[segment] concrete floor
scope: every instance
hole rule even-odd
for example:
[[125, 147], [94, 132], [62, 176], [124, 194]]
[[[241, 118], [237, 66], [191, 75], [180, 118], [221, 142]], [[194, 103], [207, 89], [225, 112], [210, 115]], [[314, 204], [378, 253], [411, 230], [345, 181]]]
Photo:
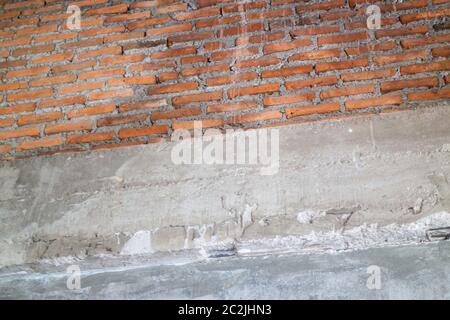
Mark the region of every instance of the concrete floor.
[[[81, 274], [80, 289], [70, 290], [67, 287], [68, 274], [65, 272], [67, 265], [56, 266], [40, 266], [39, 270], [23, 269], [10, 270], [0, 275], [0, 299], [259, 299], [450, 299], [450, 241], [409, 246], [377, 248], [336, 254], [284, 255], [275, 255], [251, 257], [233, 257], [192, 261], [184, 257], [174, 257], [163, 263], [164, 259], [147, 257], [136, 258], [133, 262], [107, 259], [80, 262]], [[370, 281], [374, 266], [380, 269], [379, 287]]]

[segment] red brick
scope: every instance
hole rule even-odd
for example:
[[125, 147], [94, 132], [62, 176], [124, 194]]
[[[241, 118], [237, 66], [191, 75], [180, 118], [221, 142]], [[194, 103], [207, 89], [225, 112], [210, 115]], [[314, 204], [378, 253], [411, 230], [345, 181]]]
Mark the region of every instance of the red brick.
[[352, 100], [346, 101], [345, 106], [346, 104], [346, 109], [350, 110], [357, 109], [372, 107], [384, 106], [393, 105], [401, 105], [403, 102], [401, 95], [388, 95], [390, 96], [385, 96], [373, 98], [368, 98], [357, 100]]
[[207, 109], [207, 113], [227, 112], [243, 110], [248, 109], [253, 109], [258, 107], [258, 103], [255, 101], [240, 101], [240, 102], [221, 104], [215, 104], [209, 105]]
[[274, 57], [263, 57], [263, 58], [247, 60], [241, 61], [239, 61], [234, 65], [238, 68], [264, 67], [281, 63], [281, 59]]
[[169, 128], [168, 125], [152, 125], [154, 126], [139, 128], [125, 128], [120, 130], [119, 133], [119, 137], [122, 139], [134, 137], [145, 136], [161, 134], [165, 134], [167, 133]]
[[93, 127], [92, 121], [88, 120], [89, 121], [68, 122], [59, 124], [47, 125], [45, 128], [45, 134], [56, 134], [60, 133], [78, 131], [91, 130]]
[[395, 75], [396, 73], [396, 69], [381, 69], [383, 70], [367, 71], [368, 72], [348, 73], [342, 74], [340, 75], [341, 79], [345, 82], [352, 81], [360, 81], [377, 79], [396, 76]]
[[163, 94], [188, 91], [194, 90], [198, 88], [198, 83], [196, 82], [186, 82], [184, 83], [179, 83], [161, 86], [155, 87], [148, 90], [148, 94], [150, 95]]
[[71, 94], [83, 91], [99, 89], [103, 88], [104, 84], [104, 82], [88, 82], [86, 83], [82, 83], [74, 85], [62, 87], [58, 91], [60, 95], [64, 95]]
[[7, 97], [7, 102], [12, 102], [22, 100], [33, 100], [41, 98], [50, 97], [53, 93], [52, 89], [41, 89], [43, 90], [27, 91], [21, 91], [23, 92], [9, 94]]
[[157, 100], [149, 100], [133, 102], [129, 103], [121, 104], [119, 108], [120, 112], [124, 112], [141, 109], [154, 109], [162, 107], [167, 106], [167, 102], [166, 99], [161, 99]]
[[304, 36], [315, 35], [331, 33], [335, 33], [340, 31], [340, 26], [338, 25], [332, 25], [328, 26], [321, 26], [309, 27], [298, 29], [291, 31], [290, 32], [291, 36]]
[[39, 101], [38, 104], [38, 108], [42, 108], [59, 107], [78, 104], [82, 104], [86, 102], [86, 97], [84, 96], [75, 96], [71, 97], [54, 99]]
[[67, 115], [69, 119], [88, 116], [102, 114], [114, 112], [116, 107], [114, 103], [110, 103], [108, 104], [103, 104], [84, 108], [80, 109], [76, 109], [69, 112], [68, 113]]
[[432, 62], [428, 63], [411, 65], [402, 67], [400, 68], [400, 72], [402, 75], [406, 75], [419, 73], [428, 72], [439, 71], [443, 71], [450, 70], [450, 61], [446, 61]]
[[15, 123], [15, 119], [13, 118], [0, 118], [0, 127], [10, 127], [14, 125]]
[[12, 149], [11, 145], [2, 144], [1, 146], [0, 144], [0, 153], [7, 153], [11, 151]]
[[138, 85], [144, 85], [155, 84], [156, 82], [156, 76], [152, 75], [147, 75], [143, 76], [137, 76], [125, 78], [114, 78], [109, 80], [108, 83], [109, 86], [117, 86]]
[[83, 14], [87, 16], [98, 15], [109, 14], [124, 13], [128, 11], [128, 5], [126, 4], [119, 4], [117, 5], [102, 7], [95, 9], [88, 10], [88, 11]]
[[178, 43], [182, 43], [200, 41], [205, 39], [209, 39], [214, 38], [214, 32], [190, 32], [190, 33], [182, 35], [172, 36], [168, 36], [167, 41], [168, 45], [171, 46], [174, 44]]
[[229, 76], [224, 76], [212, 78], [208, 78], [207, 81], [207, 85], [210, 86], [216, 86], [228, 84], [232, 83], [236, 83], [240, 82], [253, 80], [257, 78], [258, 74], [255, 72], [249, 72], [245, 73], [239, 73]]
[[97, 127], [109, 126], [113, 126], [131, 123], [136, 122], [143, 122], [147, 120], [148, 116], [147, 114], [135, 114], [131, 115], [127, 115], [113, 116], [97, 119]]
[[327, 90], [320, 93], [320, 98], [323, 99], [334, 98], [336, 97], [347, 96], [365, 94], [374, 92], [375, 88], [373, 84], [368, 85], [360, 86], [349, 87], [334, 89]]
[[0, 140], [4, 140], [18, 138], [28, 136], [39, 136], [40, 132], [39, 128], [35, 127], [30, 127], [26, 128], [23, 128], [5, 131], [0, 131]]
[[53, 137], [51, 138], [45, 138], [37, 140], [30, 140], [24, 141], [17, 146], [16, 150], [19, 151], [31, 150], [41, 148], [48, 148], [62, 145], [65, 141], [65, 139], [61, 137]]
[[314, 60], [318, 60], [330, 58], [339, 57], [340, 55], [340, 49], [336, 48], [337, 49], [316, 50], [318, 51], [305, 52], [297, 53], [289, 57], [288, 61], [293, 61]]
[[21, 104], [12, 106], [4, 107], [0, 107], [0, 115], [15, 114], [21, 113], [24, 112], [31, 112], [35, 110], [36, 106], [36, 104], [34, 103], [24, 103], [26, 104]]
[[65, 83], [74, 82], [75, 82], [77, 78], [75, 74], [68, 74], [66, 75], [56, 76], [38, 79], [30, 81], [30, 86], [32, 87], [47, 86]]
[[433, 57], [443, 57], [448, 58], [450, 55], [450, 47], [442, 47], [440, 48], [434, 48], [432, 49], [432, 53]]
[[306, 12], [316, 11], [323, 10], [328, 10], [337, 8], [342, 7], [346, 4], [344, 0], [331, 0], [333, 1], [328, 1], [319, 3], [309, 4], [304, 4], [300, 6], [296, 7], [296, 12], [299, 14]]
[[213, 101], [222, 99], [223, 95], [223, 91], [214, 91], [212, 92], [207, 92], [198, 94], [186, 95], [174, 97], [172, 99], [172, 103], [174, 106], [178, 106], [192, 103], [197, 102]]
[[325, 103], [317, 105], [312, 105], [297, 107], [286, 108], [285, 112], [288, 119], [290, 118], [302, 116], [306, 115], [317, 114], [329, 113], [336, 112], [340, 111], [340, 107], [339, 103], [335, 103], [334, 102], [330, 103]]
[[383, 82], [380, 87], [382, 93], [387, 93], [400, 90], [407, 88], [428, 87], [435, 87], [439, 85], [439, 79], [436, 77], [428, 77], [424, 78], [414, 79], [402, 80], [398, 80], [387, 82]]
[[368, 36], [367, 32], [359, 32], [355, 33], [343, 34], [338, 35], [328, 36], [319, 37], [318, 40], [318, 45], [332, 44], [345, 43], [351, 42], [358, 41], [368, 40]]
[[311, 65], [305, 65], [301, 66], [291, 67], [274, 70], [267, 70], [262, 72], [262, 78], [284, 77], [288, 77], [293, 76], [300, 74], [309, 73], [313, 71], [313, 66]]
[[146, 35], [149, 36], [157, 36], [180, 32], [191, 31], [193, 28], [193, 24], [189, 23], [184, 23], [186, 24], [181, 24], [163, 27], [157, 28], [153, 28], [146, 31]]
[[122, 68], [116, 68], [112, 69], [106, 69], [98, 70], [83, 72], [79, 74], [79, 80], [83, 80], [90, 79], [107, 77], [114, 76], [122, 76], [125, 74], [125, 70]]
[[448, 100], [450, 97], [450, 88], [446, 88], [444, 89], [425, 92], [415, 92], [408, 94], [408, 100], [411, 101], [421, 101], [442, 100]]
[[400, 21], [405, 24], [410, 22], [429, 19], [432, 19], [440, 17], [450, 16], [450, 8], [443, 8], [439, 10], [424, 12], [407, 14], [403, 15], [400, 16]]
[[130, 55], [116, 56], [104, 58], [100, 60], [100, 65], [104, 66], [105, 65], [114, 65], [118, 64], [127, 65], [134, 63], [143, 61], [145, 59], [145, 55], [143, 54], [133, 54], [135, 55]]
[[242, 124], [260, 121], [272, 120], [277, 119], [281, 119], [283, 114], [279, 111], [265, 111], [267, 112], [250, 113], [232, 116], [227, 119], [227, 123], [232, 124]]
[[196, 122], [200, 124], [202, 128], [222, 127], [224, 124], [224, 120], [222, 119], [205, 119], [201, 120], [191, 121], [186, 121], [180, 122], [178, 121], [174, 122], [172, 126], [174, 130], [182, 129], [191, 130], [189, 129], [194, 129], [194, 122]]
[[107, 17], [105, 20], [106, 23], [123, 22], [125, 22], [129, 20], [140, 19], [147, 18], [151, 16], [151, 11], [144, 11], [140, 12], [137, 12], [124, 14], [120, 14]]
[[357, 47], [347, 48], [346, 47], [345, 51], [349, 56], [353, 55], [357, 55], [364, 54], [369, 52], [378, 51], [387, 51], [395, 48], [397, 44], [393, 41], [388, 41], [378, 44], [371, 44]]
[[94, 92], [90, 94], [89, 93], [88, 100], [92, 101], [93, 100], [101, 100], [114, 98], [127, 97], [133, 96], [134, 92], [133, 89], [129, 88], [130, 89], [123, 89], [104, 91]]
[[429, 51], [427, 50], [420, 50], [418, 51], [409, 51], [398, 54], [390, 55], [379, 56], [375, 56], [373, 59], [374, 62], [379, 65], [383, 65], [402, 62], [407, 61], [419, 59], [424, 59], [429, 55]]
[[265, 46], [264, 47], [264, 52], [265, 54], [269, 54], [279, 52], [288, 51], [299, 48], [310, 46], [313, 45], [311, 41], [307, 39], [298, 39], [300, 40], [295, 40], [287, 42], [281, 42], [269, 44]]
[[287, 81], [285, 85], [287, 90], [292, 90], [301, 89], [307, 87], [328, 86], [337, 84], [337, 80], [336, 76], [329, 76], [325, 77], [316, 77], [311, 79], [301, 80]]
[[48, 67], [35, 67], [33, 68], [10, 71], [6, 74], [6, 78], [11, 79], [11, 78], [24, 77], [34, 76], [39, 75], [43, 75], [47, 74], [50, 70], [50, 68]]
[[222, 51], [214, 52], [211, 54], [211, 58], [213, 61], [217, 61], [224, 60], [228, 58], [233, 58], [245, 56], [249, 56], [258, 54], [259, 50], [259, 49], [255, 47], [250, 47], [252, 48], [232, 49], [234, 50]]
[[114, 132], [101, 132], [97, 133], [92, 133], [76, 135], [72, 135], [67, 137], [67, 144], [80, 144], [85, 143], [100, 142], [113, 140], [115, 135]]
[[437, 43], [442, 43], [449, 42], [450, 40], [450, 33], [447, 34], [434, 36], [418, 38], [410, 39], [406, 39], [401, 41], [401, 46], [406, 49], [414, 48], [418, 47], [425, 46]]
[[193, 108], [181, 109], [170, 111], [157, 112], [153, 112], [151, 116], [151, 120], [154, 121], [169, 119], [187, 117], [196, 116], [201, 114], [201, 108], [199, 107], [195, 107]]
[[277, 83], [267, 83], [269, 84], [265, 84], [248, 87], [232, 88], [228, 90], [228, 97], [232, 99], [236, 97], [248, 95], [253, 95], [267, 93], [271, 93], [276, 92], [280, 90], [280, 85]]
[[220, 15], [220, 8], [204, 8], [206, 9], [201, 9], [188, 12], [182, 12], [174, 14], [174, 19], [180, 21], [184, 21], [192, 19], [196, 19], [206, 17], [208, 17]]
[[290, 104], [295, 103], [302, 102], [314, 99], [315, 95], [313, 92], [307, 92], [309, 93], [305, 93], [293, 95], [271, 96], [264, 98], [264, 106], [266, 107], [275, 105]]
[[377, 39], [385, 37], [394, 37], [405, 36], [415, 34], [425, 34], [429, 31], [429, 27], [427, 26], [416, 26], [416, 27], [397, 29], [389, 29], [377, 31], [376, 30], [375, 35]]
[[55, 121], [63, 118], [63, 113], [59, 112], [50, 112], [46, 113], [37, 115], [34, 114], [30, 115], [24, 115], [19, 117], [18, 120], [18, 125], [20, 126], [39, 123]]
[[183, 56], [195, 54], [197, 53], [197, 51], [195, 47], [184, 47], [186, 48], [172, 49], [168, 50], [154, 53], [150, 55], [150, 58], [155, 59], [162, 59], [174, 57], [179, 56]]
[[208, 73], [229, 71], [230, 67], [226, 64], [220, 64], [216, 65], [211, 65], [203, 67], [197, 67], [184, 69], [181, 71], [181, 75], [187, 77], [191, 76], [195, 76]]
[[335, 70], [340, 70], [351, 69], [360, 67], [364, 67], [368, 66], [368, 59], [366, 58], [360, 58], [358, 59], [335, 62], [326, 62], [320, 63], [316, 65], [316, 71], [320, 73]]

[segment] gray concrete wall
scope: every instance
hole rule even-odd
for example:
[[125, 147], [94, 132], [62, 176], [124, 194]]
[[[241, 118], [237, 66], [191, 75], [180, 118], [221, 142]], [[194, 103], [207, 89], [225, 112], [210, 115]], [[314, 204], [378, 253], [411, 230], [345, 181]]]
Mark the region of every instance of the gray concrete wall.
[[[280, 168], [277, 174], [270, 176], [261, 175], [259, 167], [252, 166], [174, 165], [170, 156], [173, 144], [167, 143], [112, 150], [34, 158], [0, 164], [0, 265], [22, 264], [52, 258], [67, 256], [85, 257], [100, 254], [136, 253], [197, 248], [212, 242], [233, 239], [239, 241], [271, 238], [278, 235], [304, 235], [316, 231], [325, 232], [360, 226], [365, 223], [377, 223], [381, 225], [410, 223], [433, 213], [450, 210], [450, 108], [445, 105], [436, 108], [369, 116], [338, 121], [309, 123], [279, 128], [280, 144]], [[306, 210], [318, 213], [318, 218], [312, 223], [298, 223], [297, 215]]]

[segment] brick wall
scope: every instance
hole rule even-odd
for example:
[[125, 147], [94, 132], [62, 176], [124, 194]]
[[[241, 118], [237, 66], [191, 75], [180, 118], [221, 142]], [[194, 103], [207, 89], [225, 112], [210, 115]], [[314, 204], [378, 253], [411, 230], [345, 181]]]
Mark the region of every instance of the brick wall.
[[[220, 0], [171, 0], [125, 1], [88, 0], [74, 2], [52, 0], [2, 1], [0, 7], [0, 157], [9, 158], [66, 151], [75, 151], [155, 142], [168, 139], [176, 128], [191, 128], [194, 120], [203, 120], [203, 126], [223, 128], [256, 127], [332, 118], [364, 113], [407, 109], [428, 105], [432, 102], [448, 102], [450, 95], [449, 74], [450, 0], [406, 0], [402, 1], [344, 0], [305, 1], [293, 0], [256, 0], [252, 1]], [[368, 30], [366, 9], [370, 3], [378, 4], [382, 11], [381, 30]], [[67, 26], [67, 7], [71, 4], [81, 7], [81, 30], [74, 30]]]

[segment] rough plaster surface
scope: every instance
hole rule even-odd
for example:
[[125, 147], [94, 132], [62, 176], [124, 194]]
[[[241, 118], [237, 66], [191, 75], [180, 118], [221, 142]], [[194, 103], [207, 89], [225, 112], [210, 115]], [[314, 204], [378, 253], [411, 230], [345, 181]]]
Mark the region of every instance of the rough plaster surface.
[[68, 256], [80, 258], [102, 254], [151, 252], [201, 248], [229, 241], [269, 240], [278, 236], [302, 236], [317, 232], [346, 231], [367, 224], [387, 225], [412, 223], [429, 215], [450, 210], [450, 108], [444, 106], [435, 108], [369, 116], [330, 122], [309, 123], [280, 128], [280, 168], [277, 175], [262, 176], [258, 166], [179, 166], [172, 164], [170, 156], [172, 144], [168, 143], [119, 149], [27, 159], [0, 163], [0, 265], [20, 264]]

